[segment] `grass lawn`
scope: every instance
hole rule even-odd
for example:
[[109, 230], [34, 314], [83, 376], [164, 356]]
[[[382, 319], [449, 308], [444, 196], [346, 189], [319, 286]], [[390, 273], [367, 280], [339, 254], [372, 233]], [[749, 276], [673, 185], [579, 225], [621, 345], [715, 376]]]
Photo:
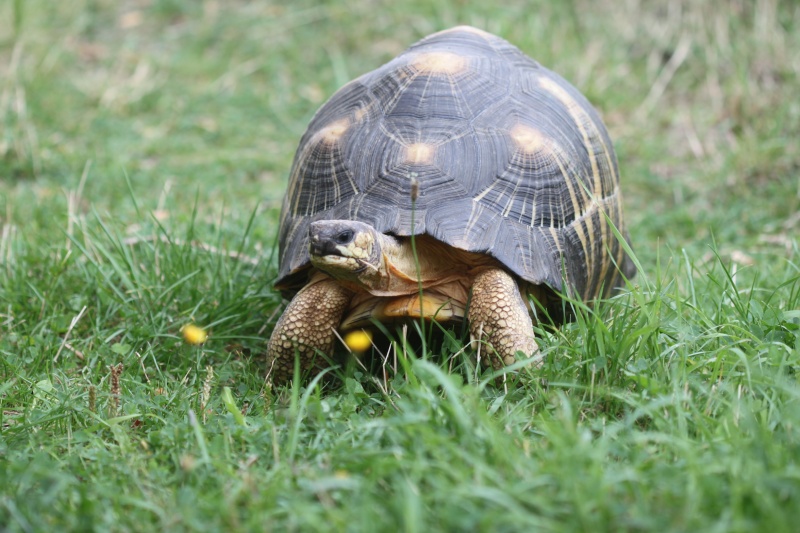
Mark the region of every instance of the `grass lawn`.
[[[795, 2], [774, 0], [575, 0], [564, 2], [391, 1], [387, 0], [263, 2], [201, 0], [6, 0], [0, 2], [0, 531], [489, 531], [797, 531], [800, 523], [800, 9]], [[385, 62], [423, 35], [458, 24], [471, 24], [500, 35], [575, 84], [601, 110], [620, 159], [626, 215], [641, 272], [626, 291], [559, 330], [537, 329], [544, 367], [522, 366], [503, 388], [478, 369], [458, 330], [432, 352], [397, 351], [396, 370], [371, 375], [354, 365], [336, 370], [341, 385], [272, 389], [265, 381], [264, 346], [283, 304], [271, 287], [277, 267], [275, 238], [280, 204], [295, 148], [314, 111], [344, 82]], [[208, 328], [209, 341], [196, 347], [183, 341], [180, 328], [192, 322]]]

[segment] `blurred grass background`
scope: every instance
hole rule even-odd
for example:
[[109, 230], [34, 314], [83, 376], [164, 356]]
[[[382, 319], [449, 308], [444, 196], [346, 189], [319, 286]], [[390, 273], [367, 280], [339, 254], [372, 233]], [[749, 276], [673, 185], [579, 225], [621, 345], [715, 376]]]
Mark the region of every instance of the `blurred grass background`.
[[[0, 1], [0, 320], [0, 520], [11, 532], [54, 528], [114, 530], [171, 529], [430, 530], [648, 530], [793, 531], [800, 511], [798, 374], [800, 370], [798, 254], [800, 227], [800, 4], [777, 0], [504, 2], [502, 6], [466, 1], [267, 2], [168, 0], [47, 2], [42, 0]], [[509, 393], [470, 381], [468, 368], [449, 377], [424, 361], [387, 391], [351, 370], [342, 390], [275, 393], [264, 386], [262, 352], [280, 304], [271, 289], [277, 216], [294, 149], [314, 111], [343, 83], [382, 64], [431, 31], [467, 23], [500, 35], [577, 86], [602, 113], [620, 158], [626, 214], [635, 251], [644, 268], [630, 296], [557, 333], [541, 332], [546, 364], [541, 374], [529, 371]], [[211, 329], [211, 340], [201, 348], [182, 345], [179, 328], [192, 320]], [[110, 366], [125, 363], [119, 391], [114, 392]], [[224, 402], [222, 386], [233, 387], [234, 398]], [[245, 411], [246, 425], [231, 413]]]

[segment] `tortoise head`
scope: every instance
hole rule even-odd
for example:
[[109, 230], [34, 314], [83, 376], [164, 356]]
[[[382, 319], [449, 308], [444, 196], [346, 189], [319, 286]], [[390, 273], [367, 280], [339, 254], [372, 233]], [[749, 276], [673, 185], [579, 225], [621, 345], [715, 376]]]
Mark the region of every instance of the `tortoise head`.
[[374, 287], [378, 280], [387, 275], [387, 267], [382, 248], [396, 245], [395, 239], [379, 232], [370, 225], [361, 222], [346, 220], [323, 220], [309, 224], [309, 251], [312, 264], [317, 268], [329, 274], [335, 278], [357, 282], [367, 287]]

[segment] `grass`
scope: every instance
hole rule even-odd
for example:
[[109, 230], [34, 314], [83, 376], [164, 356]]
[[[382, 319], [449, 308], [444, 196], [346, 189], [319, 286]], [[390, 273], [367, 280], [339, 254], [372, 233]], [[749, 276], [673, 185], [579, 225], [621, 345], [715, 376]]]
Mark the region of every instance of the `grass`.
[[[264, 3], [173, 0], [50, 2], [11, 0], [0, 4], [0, 522], [7, 531], [76, 530], [216, 530], [795, 531], [800, 512], [800, 272], [797, 237], [800, 226], [799, 10], [792, 2], [684, 0], [660, 7], [650, 2], [487, 3], [387, 1]], [[465, 22], [500, 34], [575, 83], [604, 114], [622, 167], [626, 214], [641, 272], [624, 293], [559, 330], [538, 329], [545, 365], [540, 369], [523, 366], [505, 388], [477, 370], [457, 331], [434, 353], [398, 352], [397, 372], [373, 377], [353, 366], [336, 370], [342, 385], [272, 389], [265, 383], [264, 346], [282, 304], [270, 287], [276, 271], [275, 240], [278, 212], [294, 148], [314, 111], [339, 85], [387, 60], [428, 32]], [[201, 324], [212, 334], [202, 347], [183, 343], [179, 329], [187, 323]]]

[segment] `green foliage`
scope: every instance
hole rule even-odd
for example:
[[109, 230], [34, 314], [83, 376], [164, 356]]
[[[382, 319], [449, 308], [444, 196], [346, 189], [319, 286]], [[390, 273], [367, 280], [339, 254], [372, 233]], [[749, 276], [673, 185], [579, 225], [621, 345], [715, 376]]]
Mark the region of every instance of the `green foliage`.
[[[0, 523], [8, 531], [74, 530], [529, 531], [794, 531], [800, 515], [800, 271], [797, 238], [800, 216], [800, 82], [795, 52], [800, 46], [797, 9], [790, 2], [685, 0], [668, 4], [602, 1], [474, 3], [456, 1], [226, 2], [181, 0], [53, 2], [13, 0], [0, 4]], [[386, 331], [395, 341], [385, 363], [377, 353], [373, 370], [351, 363], [306, 386], [274, 390], [265, 381], [264, 344], [281, 309], [280, 296], [272, 291], [278, 211], [294, 149], [315, 109], [341, 84], [387, 60], [426, 34], [463, 22], [500, 34], [577, 85], [600, 109], [615, 140], [622, 170], [626, 215], [641, 272], [621, 294], [588, 310], [577, 303], [577, 320], [559, 329], [537, 326], [542, 366], [521, 362], [503, 379], [481, 370], [459, 330], [415, 352], [403, 332]], [[191, 322], [208, 330], [210, 339], [199, 347], [182, 341], [181, 328]]]

